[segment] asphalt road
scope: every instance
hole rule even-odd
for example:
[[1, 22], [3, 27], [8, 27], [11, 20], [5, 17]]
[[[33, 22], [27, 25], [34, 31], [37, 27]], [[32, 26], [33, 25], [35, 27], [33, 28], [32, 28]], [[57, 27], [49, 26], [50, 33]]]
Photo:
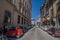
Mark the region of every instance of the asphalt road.
[[58, 39], [51, 36], [44, 31], [37, 27], [36, 27], [34, 28], [27, 33], [25, 33], [27, 34], [20, 39], [21, 40], [56, 40]]
[[49, 35], [49, 34], [42, 30], [38, 27], [35, 27], [33, 28], [26, 33], [23, 37], [19, 39], [12, 38], [9, 40], [13, 39], [11, 40], [60, 40], [60, 38], [55, 38]]

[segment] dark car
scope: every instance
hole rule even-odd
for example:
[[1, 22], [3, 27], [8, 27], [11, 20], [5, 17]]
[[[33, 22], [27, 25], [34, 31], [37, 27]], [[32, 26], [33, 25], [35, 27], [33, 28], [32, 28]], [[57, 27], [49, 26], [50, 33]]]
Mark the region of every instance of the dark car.
[[50, 29], [49, 28], [47, 32], [49, 33], [47, 34], [53, 35], [55, 32], [55, 28], [51, 28]]
[[48, 33], [52, 35], [53, 36], [59, 36], [60, 38], [60, 28], [50, 28], [48, 31]]
[[55, 31], [54, 36], [59, 36], [60, 38], [60, 28], [56, 28]]
[[21, 27], [23, 31], [23, 33], [25, 33], [29, 30], [25, 27], [21, 26]]

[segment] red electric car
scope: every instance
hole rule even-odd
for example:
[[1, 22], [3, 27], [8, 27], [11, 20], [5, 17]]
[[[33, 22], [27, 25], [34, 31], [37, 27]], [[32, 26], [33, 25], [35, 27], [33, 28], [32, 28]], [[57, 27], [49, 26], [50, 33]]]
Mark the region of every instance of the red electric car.
[[5, 33], [7, 36], [8, 37], [14, 37], [18, 38], [22, 36], [23, 34], [23, 32], [21, 28], [19, 27], [12, 27]]

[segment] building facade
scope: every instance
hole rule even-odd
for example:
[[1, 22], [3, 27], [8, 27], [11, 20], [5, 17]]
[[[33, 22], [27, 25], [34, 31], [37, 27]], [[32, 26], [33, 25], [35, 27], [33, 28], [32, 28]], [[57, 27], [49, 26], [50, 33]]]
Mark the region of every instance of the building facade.
[[[59, 8], [60, 8], [60, 1], [59, 0], [46, 0], [44, 1], [44, 7], [43, 8], [45, 7], [44, 14], [45, 14], [46, 22], [47, 24], [52, 25], [54, 28], [59, 28], [60, 25], [60, 21], [59, 20], [60, 20], [60, 17], [59, 16], [60, 16], [60, 11], [59, 11], [60, 9]], [[46, 14], [45, 13], [46, 13]]]
[[1, 9], [0, 14], [0, 25], [1, 27], [6, 26], [6, 27], [19, 26], [19, 27], [25, 25], [30, 25], [31, 23], [31, 9], [32, 11], [31, 7], [32, 9], [31, 2], [30, 0], [0, 0], [0, 11]]
[[45, 4], [43, 4], [40, 9], [41, 11], [41, 21], [43, 26], [47, 25], [46, 24], [46, 14], [47, 16]]

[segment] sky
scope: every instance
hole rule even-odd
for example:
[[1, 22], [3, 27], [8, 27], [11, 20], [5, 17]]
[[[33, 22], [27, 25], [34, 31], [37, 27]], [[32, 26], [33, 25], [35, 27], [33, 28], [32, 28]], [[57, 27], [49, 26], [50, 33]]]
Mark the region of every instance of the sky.
[[40, 6], [45, 2], [42, 0], [31, 0], [32, 2], [32, 19], [33, 17], [36, 21], [38, 17], [38, 15], [39, 17], [41, 13], [40, 10]]

